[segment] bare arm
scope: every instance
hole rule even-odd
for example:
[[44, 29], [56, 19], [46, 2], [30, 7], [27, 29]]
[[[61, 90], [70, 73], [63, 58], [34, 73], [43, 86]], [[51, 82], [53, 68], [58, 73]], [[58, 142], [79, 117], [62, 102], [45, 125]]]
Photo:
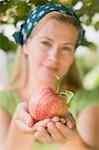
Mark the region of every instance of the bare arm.
[[99, 104], [98, 106], [90, 107], [89, 107], [82, 111], [78, 117], [77, 122], [77, 129], [79, 133], [79, 134], [85, 143], [94, 148], [95, 149], [99, 149]]
[[[1, 108], [0, 109], [0, 129], [2, 132], [2, 134], [0, 134], [0, 148], [3, 150], [22, 150], [22, 149], [26, 150], [30, 149], [31, 150], [32, 148], [33, 141], [33, 137], [32, 128], [27, 127], [27, 126], [25, 127], [24, 123], [24, 119], [23, 122], [19, 119], [18, 121], [17, 116], [17, 115], [21, 116], [22, 111], [17, 110], [20, 108], [17, 109], [15, 114], [12, 119], [12, 121], [6, 112]], [[23, 116], [25, 115], [23, 111]], [[27, 117], [26, 115], [25, 118]], [[3, 143], [1, 142], [4, 141]]]
[[5, 112], [3, 108], [0, 108], [0, 145], [4, 142], [5, 138], [7, 135], [8, 130], [10, 123], [11, 119], [9, 115], [8, 116], [7, 112]]
[[94, 150], [92, 149], [84, 143], [79, 135], [80, 134], [76, 134], [75, 138], [69, 142], [65, 144], [61, 145], [60, 146], [60, 150]]

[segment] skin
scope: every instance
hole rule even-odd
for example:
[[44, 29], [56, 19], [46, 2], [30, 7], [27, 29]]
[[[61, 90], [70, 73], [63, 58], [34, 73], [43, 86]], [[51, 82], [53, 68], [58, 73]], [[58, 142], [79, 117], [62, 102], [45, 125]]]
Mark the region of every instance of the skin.
[[[77, 129], [80, 135], [84, 142], [91, 146], [92, 147], [94, 148], [92, 149], [98, 150], [99, 148], [99, 105], [95, 106], [92, 106], [87, 108], [80, 113], [77, 119], [76, 123]], [[86, 120], [86, 122], [82, 121], [85, 120]]]
[[[37, 34], [33, 37], [29, 39], [28, 40], [27, 42], [23, 47], [24, 54], [28, 56], [29, 68], [29, 77], [26, 89], [26, 92], [28, 89], [28, 95], [31, 95], [32, 91], [33, 91], [37, 88], [43, 85], [48, 85], [54, 89], [55, 91], [56, 87], [55, 80], [56, 80], [54, 76], [56, 75], [60, 77], [60, 79], [63, 79], [67, 72], [73, 62], [74, 58], [74, 52], [75, 46], [77, 39], [78, 33], [76, 29], [73, 25], [66, 23], [68, 24], [59, 23], [58, 21], [51, 19], [53, 20], [47, 21], [47, 22]], [[65, 31], [66, 32], [61, 32], [61, 31]], [[31, 87], [32, 84], [32, 89]], [[57, 29], [56, 27], [57, 25]], [[35, 73], [34, 71], [35, 69]]]
[[[31, 96], [32, 92], [39, 87], [43, 85], [47, 85], [54, 89], [56, 89], [55, 81], [55, 77], [53, 77], [57, 74], [60, 78], [62, 80], [72, 64], [74, 59], [74, 55], [75, 47], [78, 35], [77, 29], [72, 25], [68, 23], [60, 23], [57, 21], [52, 19], [52, 20], [46, 22], [42, 29], [38, 31], [34, 37], [29, 38], [25, 44], [23, 46], [23, 53], [27, 56], [28, 60], [29, 70], [28, 81], [25, 86], [21, 89], [19, 89], [18, 93], [20, 100], [20, 104], [18, 104], [15, 112], [12, 118], [12, 121], [11, 119], [7, 113], [1, 108], [0, 109], [0, 123], [0, 129], [2, 129], [2, 134], [0, 138], [0, 142], [5, 141], [1, 146], [0, 148], [3, 150], [13, 150], [16, 146], [16, 150], [20, 150], [24, 148], [24, 150], [26, 150], [31, 149], [33, 141], [37, 140], [46, 143], [56, 143], [60, 144], [63, 148], [68, 149], [68, 147], [74, 148], [78, 145], [80, 150], [81, 149], [86, 149], [86, 147], [79, 136], [74, 127], [74, 122], [72, 118], [68, 116], [65, 117], [67, 118], [61, 118], [57, 117], [57, 116], [51, 119], [46, 119], [42, 121], [40, 121], [36, 123], [35, 122], [28, 112], [27, 102]], [[22, 139], [22, 143], [20, 142]], [[65, 32], [60, 32], [63, 31]]]
[[[57, 143], [58, 141], [58, 145], [60, 142], [60, 148], [63, 150], [69, 149], [72, 150], [77, 150], [75, 149], [82, 150], [98, 150], [99, 148], [99, 105], [95, 106], [89, 107], [82, 111], [79, 115], [76, 121], [77, 132], [79, 133], [78, 136], [75, 129], [73, 127], [73, 129], [69, 131], [66, 130], [68, 125], [67, 126], [61, 123], [56, 121], [49, 123], [47, 123], [47, 126], [48, 132], [46, 131], [44, 127], [40, 127], [35, 125], [36, 127], [35, 137], [41, 142], [49, 143], [50, 140], [50, 143]], [[69, 142], [68, 140], [68, 134], [69, 136]], [[68, 142], [66, 143], [65, 143], [67, 139]], [[50, 135], [48, 133], [49, 131]], [[65, 139], [63, 137], [64, 135]], [[82, 138], [82, 143], [81, 141]], [[71, 141], [70, 139], [71, 137]], [[69, 125], [69, 122], [68, 123]], [[69, 127], [70, 129], [70, 126]], [[61, 143], [62, 142], [64, 143]]]

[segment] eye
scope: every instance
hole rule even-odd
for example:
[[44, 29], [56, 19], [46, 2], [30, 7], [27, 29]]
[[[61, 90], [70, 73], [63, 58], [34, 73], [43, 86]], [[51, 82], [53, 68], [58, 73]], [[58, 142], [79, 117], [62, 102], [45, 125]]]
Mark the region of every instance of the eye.
[[63, 47], [62, 50], [66, 51], [70, 51], [73, 50], [69, 47]]
[[51, 44], [47, 41], [41, 41], [41, 44], [47, 47], [50, 47]]

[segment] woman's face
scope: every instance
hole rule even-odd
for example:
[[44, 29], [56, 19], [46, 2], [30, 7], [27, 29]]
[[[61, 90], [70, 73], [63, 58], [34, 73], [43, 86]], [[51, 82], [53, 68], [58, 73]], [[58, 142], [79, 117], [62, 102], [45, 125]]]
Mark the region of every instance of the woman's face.
[[55, 75], [59, 76], [61, 79], [65, 76], [73, 61], [74, 57], [74, 52], [78, 36], [78, 32], [76, 28], [72, 25], [69, 23], [61, 23], [54, 19], [50, 19], [52, 20], [47, 21], [43, 26], [36, 34], [37, 35], [33, 36], [27, 40], [26, 44], [23, 47], [24, 53], [27, 55], [28, 59], [29, 68], [29, 72], [33, 78], [35, 78], [39, 80], [42, 80], [51, 81]]

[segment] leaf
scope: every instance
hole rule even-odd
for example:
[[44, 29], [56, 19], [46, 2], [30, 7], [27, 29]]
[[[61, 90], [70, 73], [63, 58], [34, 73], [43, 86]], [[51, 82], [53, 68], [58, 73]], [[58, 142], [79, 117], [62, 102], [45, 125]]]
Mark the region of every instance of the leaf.
[[74, 95], [74, 93], [72, 91], [64, 90], [60, 92], [59, 91], [59, 95], [64, 96], [66, 96], [66, 103], [69, 104]]
[[98, 31], [99, 29], [99, 21], [97, 21], [94, 26], [95, 26], [96, 31]]
[[[17, 47], [16, 44], [15, 44], [11, 41], [5, 36], [1, 33], [0, 34], [0, 48], [7, 52], [10, 51], [15, 51]], [[5, 45], [5, 43], [6, 43], [6, 44]]]
[[[11, 0], [5, 1], [7, 0], [1, 0], [0, 3], [0, 25], [2, 25], [6, 23], [7, 24], [11, 23], [15, 25], [20, 21], [22, 21], [30, 10], [35, 6], [38, 6], [43, 4], [52, 3], [60, 3], [60, 0], [19, 0], [21, 1], [15, 0]], [[99, 13], [99, 0], [83, 0], [82, 2], [81, 0], [82, 6], [80, 10], [76, 10], [76, 13], [80, 16], [82, 21], [80, 21], [84, 24], [91, 24], [94, 16], [95, 16], [96, 13]], [[64, 5], [67, 6], [71, 7], [72, 8], [75, 4], [80, 2], [81, 1], [73, 0], [61, 0]], [[86, 46], [93, 50], [97, 49], [96, 48], [95, 44], [86, 43], [82, 43], [82, 45]], [[89, 19], [88, 18], [87, 22], [83, 22], [85, 21], [81, 18], [86, 15], [87, 15]], [[98, 22], [94, 24], [95, 29], [98, 30], [99, 28], [99, 24]], [[3, 21], [2, 18], [4, 17], [8, 17], [10, 18], [6, 21]], [[5, 41], [4, 43], [6, 43]]]
[[96, 51], [97, 47], [95, 43], [91, 42], [84, 38], [83, 38], [81, 42], [82, 45], [85, 46], [89, 47], [90, 49], [91, 50]]

